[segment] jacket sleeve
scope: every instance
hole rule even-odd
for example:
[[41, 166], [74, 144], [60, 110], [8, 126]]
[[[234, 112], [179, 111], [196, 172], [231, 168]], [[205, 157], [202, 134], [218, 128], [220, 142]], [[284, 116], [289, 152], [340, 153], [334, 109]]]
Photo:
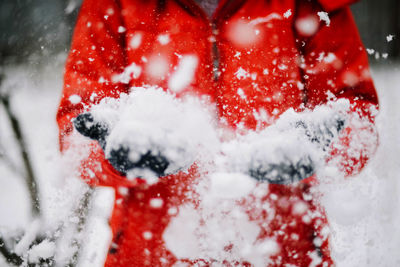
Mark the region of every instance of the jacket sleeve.
[[356, 25], [349, 8], [344, 4], [352, 1], [334, 1], [324, 0], [316, 1], [298, 0], [294, 28], [297, 35], [298, 46], [301, 53], [300, 64], [303, 74], [303, 80], [306, 91], [306, 103], [310, 108], [327, 103], [329, 99], [337, 99], [346, 98], [350, 103], [350, 120], [348, 126], [343, 130], [339, 142], [333, 144], [331, 160], [336, 160], [342, 171], [349, 175], [359, 172], [376, 149], [378, 142], [378, 135], [373, 123], [378, 109], [378, 97], [370, 73], [367, 54], [360, 38]]
[[[122, 92], [127, 92], [127, 85], [120, 83], [111, 82], [113, 75], [121, 73], [126, 65], [125, 46], [124, 42], [123, 23], [119, 3], [115, 0], [85, 0], [82, 5], [75, 29], [70, 52], [66, 63], [62, 96], [57, 115], [57, 120], [59, 127], [59, 136], [61, 151], [65, 152], [72, 145], [70, 136], [73, 131], [72, 119], [92, 105], [98, 103], [103, 97], [117, 97]], [[92, 142], [89, 156], [81, 163], [81, 176], [91, 185], [122, 185], [127, 183], [106, 161], [102, 150], [96, 142]]]

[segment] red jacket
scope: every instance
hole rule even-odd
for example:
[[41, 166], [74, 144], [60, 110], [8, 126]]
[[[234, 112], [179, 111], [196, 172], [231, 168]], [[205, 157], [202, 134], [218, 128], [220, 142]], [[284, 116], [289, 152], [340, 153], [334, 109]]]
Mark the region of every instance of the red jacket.
[[[86, 0], [82, 5], [66, 66], [64, 90], [57, 116], [60, 132], [61, 149], [66, 150], [69, 145], [66, 137], [74, 130], [70, 121], [86, 107], [97, 103], [104, 97], [117, 97], [122, 92], [127, 92], [129, 87], [150, 84], [168, 88], [168, 82], [182, 55], [197, 55], [198, 63], [193, 81], [176, 94], [192, 93], [209, 96], [217, 108], [219, 117], [234, 129], [240, 124], [248, 129], [257, 129], [268, 126], [270, 121], [261, 120], [255, 113], [262, 111], [270, 118], [276, 118], [289, 108], [313, 107], [326, 102], [329, 92], [339, 98], [347, 98], [355, 105], [354, 111], [369, 117], [373, 123], [373, 115], [366, 109], [371, 105], [378, 106], [378, 100], [369, 72], [367, 57], [348, 6], [353, 0], [222, 0], [211, 21], [193, 0]], [[179, 260], [190, 264], [211, 265], [213, 261], [227, 266], [255, 264], [245, 259], [186, 258], [167, 248], [163, 235], [172, 218], [179, 216], [179, 208], [186, 203], [196, 202], [187, 194], [200, 177], [194, 166], [188, 172], [161, 178], [157, 184], [147, 186], [139, 180], [129, 182], [118, 174], [105, 159], [102, 150], [93, 142], [92, 154], [82, 164], [82, 177], [90, 184], [116, 187], [116, 203], [110, 224], [113, 231], [113, 241], [105, 266], [171, 266]], [[279, 249], [270, 255], [270, 266], [312, 266], [332, 265], [326, 233], [326, 220], [320, 208], [308, 196], [312, 183], [308, 179], [296, 185], [269, 185], [268, 193], [261, 197], [249, 196], [240, 204], [248, 208], [249, 217], [260, 225], [261, 230], [256, 240], [272, 238], [278, 242]], [[361, 169], [369, 156], [362, 153], [347, 155], [342, 151], [335, 151], [346, 159], [342, 166], [348, 173]], [[130, 79], [129, 83], [113, 82], [114, 76], [133, 63], [140, 67], [142, 71]], [[270, 212], [254, 204], [258, 202], [274, 207], [274, 217], [270, 218]], [[161, 197], [163, 205], [157, 208], [151, 207], [149, 200]], [[303, 213], [292, 212], [299, 201], [308, 207]], [[350, 144], [352, 129], [345, 129], [349, 135], [341, 141]], [[121, 187], [129, 188], [128, 194], [120, 195]], [[70, 101], [73, 95], [79, 95], [82, 101]], [[240, 87], [247, 98], [241, 98], [237, 91]], [[229, 243], [224, 252], [235, 251]], [[218, 70], [213, 69], [213, 61], [218, 60]], [[328, 12], [327, 18], [320, 12]], [[318, 235], [322, 241], [316, 242]]]

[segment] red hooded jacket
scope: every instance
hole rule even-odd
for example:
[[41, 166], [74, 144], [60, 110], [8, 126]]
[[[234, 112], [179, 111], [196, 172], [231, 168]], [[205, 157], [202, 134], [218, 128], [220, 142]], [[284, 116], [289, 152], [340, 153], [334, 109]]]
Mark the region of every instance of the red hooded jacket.
[[[177, 94], [191, 93], [209, 96], [217, 108], [219, 117], [234, 129], [239, 125], [249, 129], [267, 127], [269, 123], [258, 118], [254, 111], [263, 110], [270, 118], [276, 118], [289, 108], [315, 107], [326, 102], [329, 93], [339, 98], [348, 98], [354, 105], [354, 111], [369, 117], [373, 123], [373, 114], [368, 111], [370, 106], [378, 106], [378, 99], [370, 76], [367, 57], [348, 6], [353, 0], [221, 0], [212, 20], [191, 0], [85, 0], [82, 6], [75, 30], [71, 49], [66, 66], [64, 90], [57, 116], [60, 132], [61, 149], [65, 151], [69, 145], [67, 136], [73, 131], [71, 120], [87, 107], [97, 103], [104, 97], [117, 97], [122, 92], [128, 92], [130, 87], [148, 84], [168, 88], [168, 81], [182, 55], [195, 55], [198, 59], [194, 80]], [[82, 164], [82, 178], [91, 185], [113, 186], [116, 190], [116, 202], [110, 224], [113, 232], [113, 240], [105, 266], [171, 266], [178, 262], [190, 265], [208, 266], [214, 264], [227, 266], [258, 265], [250, 260], [238, 258], [189, 257], [169, 250], [162, 235], [172, 219], [179, 215], [180, 207], [186, 203], [196, 202], [188, 194], [200, 175], [193, 166], [189, 172], [163, 177], [155, 185], [147, 185], [138, 180], [128, 181], [111, 167], [98, 144], [93, 143], [92, 153]], [[312, 178], [294, 185], [268, 185], [268, 191], [256, 200], [254, 196], [244, 199], [242, 205], [246, 207], [250, 218], [259, 224], [261, 230], [257, 237], [258, 241], [271, 238], [279, 244], [279, 248], [269, 255], [264, 265], [275, 266], [329, 266], [333, 264], [330, 255], [324, 214], [308, 194], [312, 185]], [[361, 169], [370, 155], [356, 154], [346, 155], [345, 151], [334, 151], [346, 159], [342, 167], [349, 173]], [[131, 78], [129, 84], [113, 81], [113, 75], [121, 73], [132, 63], [141, 68], [140, 74]], [[294, 212], [295, 206], [299, 201], [307, 207], [302, 213]], [[155, 208], [148, 203], [155, 198], [162, 200], [162, 207]], [[341, 141], [350, 143], [353, 129], [344, 130], [349, 135]], [[233, 253], [235, 244], [228, 244], [223, 251]], [[271, 212], [262, 208], [266, 205], [274, 207], [274, 216], [270, 217]], [[73, 95], [78, 95], [82, 101], [70, 101]], [[238, 95], [238, 87], [246, 96], [245, 100]], [[329, 55], [335, 55], [329, 60], [320, 60]], [[121, 187], [128, 188], [128, 192], [122, 192]]]

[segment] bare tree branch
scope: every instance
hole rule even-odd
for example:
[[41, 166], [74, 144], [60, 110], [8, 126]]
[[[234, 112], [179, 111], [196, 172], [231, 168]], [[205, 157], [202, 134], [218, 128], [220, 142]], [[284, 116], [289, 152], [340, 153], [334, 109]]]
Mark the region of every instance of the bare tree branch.
[[[94, 191], [93, 187], [89, 187], [89, 188], [82, 197], [78, 206], [74, 213], [78, 215], [79, 220], [76, 226], [76, 230], [77, 234], [78, 237], [83, 233], [85, 228], [86, 222], [89, 212], [91, 206], [91, 202]], [[74, 254], [69, 262], [67, 266], [70, 267], [74, 267], [77, 265], [80, 253], [81, 252], [82, 238], [74, 238], [72, 241], [76, 247], [75, 253]]]
[[16, 138], [17, 142], [19, 146], [21, 155], [23, 162], [26, 174], [26, 180], [27, 186], [29, 190], [31, 202], [31, 211], [33, 217], [38, 217], [40, 214], [40, 202], [38, 192], [38, 188], [35, 175], [34, 174], [32, 166], [27, 150], [26, 144], [24, 139], [22, 133], [19, 121], [13, 113], [11, 109], [8, 95], [0, 94], [0, 101], [3, 105], [7, 116], [10, 121], [11, 126]]
[[[31, 201], [31, 207], [32, 217], [40, 217], [40, 205], [38, 193], [38, 189], [36, 179], [33, 170], [31, 162], [26, 148], [25, 140], [24, 140], [19, 122], [15, 115], [13, 113], [10, 107], [9, 96], [0, 91], [0, 103], [3, 104], [7, 116], [9, 120], [14, 134], [18, 143], [21, 156], [23, 161], [26, 174], [26, 183], [29, 190]], [[9, 263], [14, 265], [19, 266], [23, 263], [22, 257], [11, 251], [7, 248], [4, 240], [0, 235], [0, 252]], [[3, 80], [3, 76], [0, 72], [0, 90]]]
[[23, 259], [18, 255], [14, 253], [9, 251], [2, 237], [0, 235], [0, 252], [4, 257], [7, 261], [7, 262], [16, 266], [20, 266], [23, 262]]

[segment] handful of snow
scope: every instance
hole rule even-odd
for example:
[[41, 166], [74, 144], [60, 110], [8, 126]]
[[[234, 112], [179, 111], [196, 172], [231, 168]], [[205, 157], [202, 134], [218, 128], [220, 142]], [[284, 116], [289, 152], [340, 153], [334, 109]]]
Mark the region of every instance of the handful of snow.
[[299, 181], [312, 175], [318, 171], [325, 163], [325, 158], [328, 153], [328, 149], [332, 142], [339, 137], [340, 132], [344, 127], [348, 120], [349, 102], [345, 100], [332, 103], [299, 113], [291, 109], [282, 114], [275, 124], [263, 130], [256, 132], [250, 132], [222, 145], [222, 152], [223, 156], [220, 160], [225, 169], [237, 172], [246, 173], [255, 178], [262, 181], [267, 181], [271, 183], [287, 184]]
[[[129, 149], [129, 158], [132, 162], [136, 162], [144, 155], [150, 151], [153, 156], [161, 155], [168, 160], [169, 164], [165, 172], [167, 174], [175, 173], [188, 168], [197, 160], [201, 159], [210, 149], [217, 147], [218, 140], [214, 126], [215, 120], [210, 109], [205, 102], [197, 97], [188, 96], [178, 99], [174, 95], [156, 87], [134, 87], [130, 94], [121, 94], [119, 99], [105, 98], [99, 104], [92, 107], [90, 111], [95, 121], [103, 122], [108, 128], [108, 135], [106, 139], [105, 153], [108, 158], [112, 150], [123, 148]], [[127, 174], [128, 178], [152, 176], [149, 172], [139, 169], [131, 169]]]

